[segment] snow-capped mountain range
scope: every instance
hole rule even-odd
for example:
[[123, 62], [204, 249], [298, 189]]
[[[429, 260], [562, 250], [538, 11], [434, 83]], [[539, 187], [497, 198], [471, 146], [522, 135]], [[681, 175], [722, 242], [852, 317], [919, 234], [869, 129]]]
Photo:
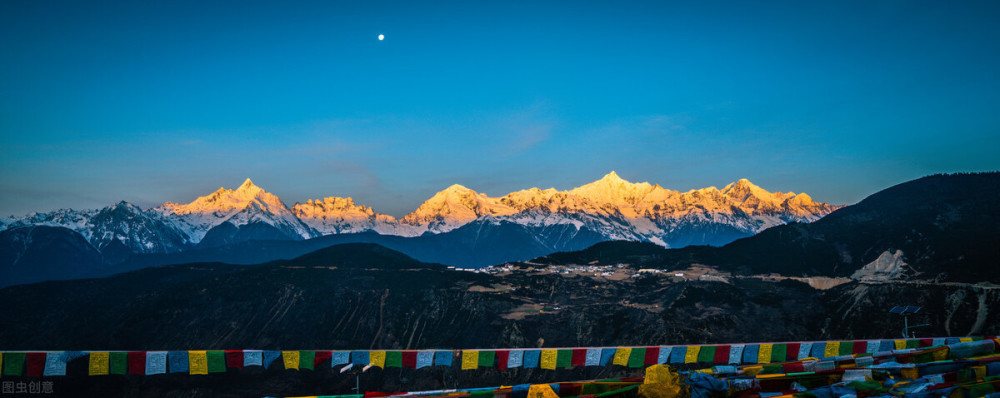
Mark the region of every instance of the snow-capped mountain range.
[[612, 172], [599, 180], [568, 191], [533, 188], [510, 193], [501, 197], [491, 197], [459, 185], [453, 185], [438, 193], [400, 219], [376, 212], [368, 206], [355, 204], [352, 198], [330, 197], [297, 203], [289, 208], [276, 195], [266, 192], [248, 179], [235, 190], [223, 188], [186, 204], [168, 203], [146, 210], [123, 202], [98, 210], [61, 210], [0, 219], [0, 229], [37, 225], [65, 227], [79, 233], [101, 251], [113, 246], [123, 246], [133, 253], [166, 253], [249, 240], [303, 240], [327, 235], [373, 231], [383, 235], [411, 237], [427, 234], [443, 234], [474, 222], [484, 225], [518, 224], [528, 228], [572, 227], [576, 230], [587, 229], [609, 240], [650, 241], [670, 248], [694, 244], [723, 244], [773, 226], [795, 221], [806, 222], [817, 220], [840, 207], [813, 201], [808, 195], [766, 191], [743, 178], [720, 189], [712, 187], [682, 193], [646, 183], [630, 183]]

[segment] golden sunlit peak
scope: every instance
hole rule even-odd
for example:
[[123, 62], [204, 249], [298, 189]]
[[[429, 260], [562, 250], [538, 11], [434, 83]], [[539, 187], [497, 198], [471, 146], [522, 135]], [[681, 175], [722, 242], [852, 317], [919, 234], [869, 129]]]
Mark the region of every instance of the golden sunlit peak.
[[240, 187], [247, 187], [247, 188], [255, 186], [251, 180], [250, 178], [247, 178], [241, 185]]

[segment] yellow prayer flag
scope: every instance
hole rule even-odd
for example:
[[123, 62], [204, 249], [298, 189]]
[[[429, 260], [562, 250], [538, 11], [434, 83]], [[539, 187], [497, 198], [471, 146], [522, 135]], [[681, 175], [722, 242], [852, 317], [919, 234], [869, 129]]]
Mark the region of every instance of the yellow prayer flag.
[[895, 349], [900, 350], [905, 349], [906, 347], [906, 340], [894, 340], [894, 343]]
[[975, 366], [971, 367], [971, 369], [975, 374], [977, 379], [981, 379], [986, 377], [987, 375], [987, 370], [986, 366]]
[[763, 371], [763, 367], [761, 366], [749, 366], [743, 368], [743, 374], [756, 376], [757, 375]]
[[773, 348], [773, 344], [760, 344], [759, 347], [758, 354], [757, 363], [770, 363], [771, 361], [772, 352]]
[[461, 370], [473, 370], [478, 368], [478, 361], [479, 351], [471, 350], [462, 351], [462, 355]]
[[[368, 364], [373, 366], [377, 366], [385, 370], [385, 351], [370, 351], [368, 354]], [[296, 363], [298, 363], [298, 357], [295, 358]], [[295, 368], [298, 369], [298, 367]]]
[[964, 338], [959, 338], [960, 343], [971, 342], [973, 341], [972, 338], [968, 337], [962, 337]]
[[912, 367], [908, 368], [900, 368], [901, 377], [905, 379], [915, 380], [919, 377], [919, 373], [917, 367]]
[[936, 350], [932, 353], [934, 361], [939, 361], [946, 360], [948, 356], [949, 352], [949, 348], [945, 347], [941, 349]]
[[631, 348], [625, 347], [618, 347], [612, 361], [613, 365], [627, 366], [628, 362], [631, 352]]
[[831, 341], [826, 343], [824, 354], [824, 358], [836, 357], [839, 356], [840, 341]]
[[701, 346], [688, 346], [685, 354], [685, 358], [684, 363], [698, 363], [698, 355], [700, 352]]
[[543, 369], [548, 369], [552, 370], [556, 369], [557, 357], [557, 350], [542, 350], [540, 360], [540, 367]]
[[89, 375], [109, 375], [109, 352], [91, 352], [89, 360]]
[[206, 351], [188, 351], [189, 365], [189, 374], [193, 375], [197, 374], [208, 375], [208, 370], [207, 355]]
[[559, 398], [559, 395], [554, 392], [550, 385], [546, 384], [538, 384], [529, 386], [528, 397], [533, 398]]
[[[299, 351], [282, 351], [282, 357], [285, 369], [299, 369], [299, 362], [300, 360], [299, 355]], [[374, 362], [374, 352], [372, 352], [372, 357]]]

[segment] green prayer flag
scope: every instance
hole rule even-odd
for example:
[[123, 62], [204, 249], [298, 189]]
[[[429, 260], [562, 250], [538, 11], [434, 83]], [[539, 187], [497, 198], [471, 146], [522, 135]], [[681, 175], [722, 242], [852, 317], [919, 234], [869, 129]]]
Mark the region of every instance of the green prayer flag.
[[906, 340], [906, 347], [907, 349], [912, 348], [919, 348], [919, 340], [915, 339], [908, 339], [910, 340]]
[[[300, 351], [299, 358], [299, 370], [303, 369], [314, 370], [315, 351], [306, 350], [304, 351]], [[389, 353], [387, 353], [386, 365], [389, 366]]]
[[22, 352], [8, 352], [3, 354], [3, 368], [2, 375], [7, 376], [21, 376], [24, 370], [24, 366], [26, 354]]
[[110, 357], [109, 362], [109, 373], [112, 374], [124, 375], [127, 374], [127, 360], [128, 352], [110, 352], [109, 357]]
[[782, 362], [786, 361], [787, 353], [787, 344], [774, 344], [772, 347], [771, 362]]
[[[402, 368], [402, 351], [387, 351], [386, 353], [385, 368]], [[310, 367], [311, 370], [311, 364]]]
[[572, 367], [572, 350], [558, 350], [557, 355], [557, 359], [556, 368], [568, 368]]
[[211, 351], [206, 351], [208, 372], [211, 373], [225, 373], [226, 369], [225, 352], [220, 350], [215, 350]]
[[780, 364], [767, 364], [763, 365], [763, 369], [760, 374], [779, 374], [783, 373], [783, 366]]
[[841, 341], [839, 347], [839, 355], [852, 355], [853, 351], [853, 346], [854, 342], [850, 341]]
[[640, 368], [644, 366], [645, 356], [645, 347], [640, 347], [638, 348], [632, 348], [630, 354], [628, 361], [628, 367], [633, 368]]
[[495, 351], [488, 350], [484, 350], [479, 352], [477, 366], [482, 367], [493, 367], [495, 358]]
[[697, 359], [697, 363], [714, 363], [715, 352], [716, 348], [715, 346], [702, 346], [698, 354]]

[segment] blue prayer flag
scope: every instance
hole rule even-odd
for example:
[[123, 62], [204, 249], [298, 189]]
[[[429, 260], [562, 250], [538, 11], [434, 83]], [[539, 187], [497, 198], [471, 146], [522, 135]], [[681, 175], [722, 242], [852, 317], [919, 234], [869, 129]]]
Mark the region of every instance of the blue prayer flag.
[[730, 348], [730, 354], [728, 360], [728, 364], [740, 364], [742, 360], [742, 354], [744, 349], [744, 345], [732, 345]]
[[657, 358], [657, 364], [665, 364], [668, 362], [670, 353], [671, 351], [671, 347], [659, 347], [659, 350]]
[[523, 364], [523, 356], [524, 350], [511, 350], [509, 354], [508, 361], [508, 368], [512, 368], [521, 367]]
[[687, 346], [674, 346], [671, 350], [669, 361], [671, 363], [684, 363], [686, 355], [687, 350]]
[[152, 351], [146, 353], [145, 368], [145, 375], [165, 374], [167, 369], [167, 352], [163, 351]]
[[281, 356], [281, 351], [264, 351], [262, 354], [262, 365], [265, 369], [269, 368], [271, 364]]
[[540, 350], [524, 350], [523, 368], [537, 368], [539, 364], [540, 354]]
[[169, 371], [171, 373], [187, 373], [189, 370], [189, 366], [188, 351], [168, 351]]
[[743, 363], [752, 364], [756, 364], [758, 361], [758, 357], [759, 345], [755, 344], [750, 345], [745, 345], [743, 352]]
[[812, 357], [821, 359], [825, 357], [826, 342], [817, 342], [813, 343], [810, 355]]
[[61, 353], [53, 352], [46, 353], [46, 359], [44, 367], [43, 376], [66, 376], [66, 362], [62, 360], [62, 356]]
[[417, 354], [415, 367], [418, 369], [425, 367], [433, 366], [434, 355], [434, 351], [419, 351]]
[[350, 351], [335, 351], [331, 353], [331, 367], [350, 363]]
[[261, 350], [244, 350], [243, 355], [244, 353], [243, 360], [244, 358], [243, 365], [244, 367], [251, 366], [263, 366], [263, 355]]
[[601, 357], [600, 366], [606, 366], [612, 362], [614, 356], [617, 351], [617, 348], [601, 348]]
[[452, 366], [452, 362], [454, 353], [451, 351], [436, 351], [434, 358], [434, 364], [437, 366], [445, 366], [449, 367]]

